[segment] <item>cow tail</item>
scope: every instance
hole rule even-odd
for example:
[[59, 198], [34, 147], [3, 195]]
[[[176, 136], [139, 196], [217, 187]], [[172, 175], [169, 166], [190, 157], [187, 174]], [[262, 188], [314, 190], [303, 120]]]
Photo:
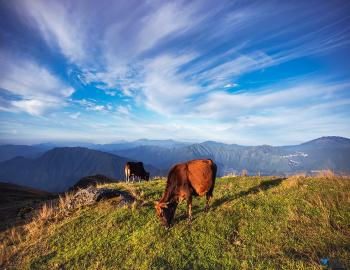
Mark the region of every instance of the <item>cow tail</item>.
[[128, 166], [125, 166], [125, 172], [126, 182], [130, 181], [129, 180], [129, 170]]
[[212, 163], [212, 167], [211, 165], [212, 173], [212, 185], [210, 189], [207, 194], [208, 196], [212, 197], [212, 194], [214, 189], [216, 177], [217, 171], [217, 166], [213, 161]]
[[217, 171], [217, 165], [213, 162], [212, 166], [213, 174], [213, 182], [215, 182]]

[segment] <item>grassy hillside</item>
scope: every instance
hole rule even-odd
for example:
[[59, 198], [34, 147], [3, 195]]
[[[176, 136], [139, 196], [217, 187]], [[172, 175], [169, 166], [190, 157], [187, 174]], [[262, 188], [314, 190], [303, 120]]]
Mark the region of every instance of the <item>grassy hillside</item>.
[[15, 224], [22, 224], [24, 221], [26, 215], [29, 214], [34, 207], [38, 207], [43, 200], [54, 197], [54, 194], [47, 192], [35, 189], [28, 187], [19, 186], [14, 184], [0, 182], [0, 231], [1, 231]]
[[328, 258], [331, 264], [350, 268], [350, 180], [342, 178], [308, 178], [295, 176], [288, 179], [281, 179], [274, 177], [241, 177], [217, 179], [212, 206], [208, 213], [203, 212], [205, 201], [203, 197], [194, 199], [194, 219], [190, 225], [186, 219], [186, 204], [182, 203], [176, 213], [175, 223], [170, 230], [164, 229], [156, 217], [153, 202], [161, 197], [165, 184], [164, 180], [131, 184], [110, 184], [107, 186], [130, 191], [138, 200], [129, 205], [119, 206], [116, 198], [100, 202], [92, 206], [82, 208], [64, 218], [50, 218], [50, 213], [36, 232], [32, 234], [28, 231], [3, 233], [3, 259], [7, 260], [7, 269], [244, 269], [321, 269], [320, 258]]

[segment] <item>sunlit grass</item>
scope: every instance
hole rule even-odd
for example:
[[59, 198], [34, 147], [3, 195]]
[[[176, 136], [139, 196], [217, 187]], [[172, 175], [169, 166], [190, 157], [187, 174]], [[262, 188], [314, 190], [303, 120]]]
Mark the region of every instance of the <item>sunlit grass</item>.
[[205, 198], [195, 198], [193, 207], [194, 219], [191, 224], [187, 221], [186, 204], [182, 202], [177, 211], [173, 227], [169, 231], [162, 227], [156, 217], [153, 202], [161, 197], [165, 184], [164, 180], [130, 184], [108, 184], [107, 186], [129, 191], [137, 199], [132, 205], [120, 207], [112, 199], [79, 209], [65, 218], [49, 223], [42, 229], [40, 241], [30, 241], [29, 237], [18, 236], [12, 231], [13, 238], [22, 239], [15, 242], [16, 252], [10, 258], [7, 265], [16, 269], [56, 269], [63, 266], [67, 269], [320, 269], [320, 258], [328, 258], [350, 268], [350, 180], [343, 178], [310, 178], [300, 175], [286, 179], [272, 177], [239, 177], [218, 179], [214, 192], [214, 198], [209, 213], [204, 212]]

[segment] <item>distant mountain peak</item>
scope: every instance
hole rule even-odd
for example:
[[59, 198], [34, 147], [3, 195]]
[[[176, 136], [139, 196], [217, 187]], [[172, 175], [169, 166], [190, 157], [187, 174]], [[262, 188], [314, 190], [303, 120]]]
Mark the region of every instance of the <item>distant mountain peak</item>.
[[180, 144], [183, 142], [173, 140], [171, 139], [153, 139], [155, 140], [151, 139], [142, 138], [137, 140], [133, 142], [136, 143], [143, 144], [141, 143], [158, 145], [171, 144]]
[[226, 145], [225, 143], [214, 141], [212, 141], [208, 140], [210, 141], [205, 141], [199, 144], [203, 145], [216, 146], [221, 146]]
[[350, 144], [350, 139], [344, 137], [336, 136], [325, 136], [318, 138], [304, 143], [301, 145], [325, 145], [330, 143], [345, 144]]

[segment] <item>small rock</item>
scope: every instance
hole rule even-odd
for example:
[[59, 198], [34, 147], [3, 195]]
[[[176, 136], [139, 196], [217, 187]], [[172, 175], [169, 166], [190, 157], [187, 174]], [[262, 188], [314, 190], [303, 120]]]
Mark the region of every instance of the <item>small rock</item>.
[[119, 204], [126, 204], [134, 201], [134, 197], [127, 192], [113, 189], [103, 188], [97, 188], [93, 186], [90, 186], [84, 189], [81, 189], [74, 194], [72, 196], [66, 205], [67, 210], [71, 210], [82, 206], [94, 204], [94, 203], [102, 200], [120, 196], [121, 198]]

